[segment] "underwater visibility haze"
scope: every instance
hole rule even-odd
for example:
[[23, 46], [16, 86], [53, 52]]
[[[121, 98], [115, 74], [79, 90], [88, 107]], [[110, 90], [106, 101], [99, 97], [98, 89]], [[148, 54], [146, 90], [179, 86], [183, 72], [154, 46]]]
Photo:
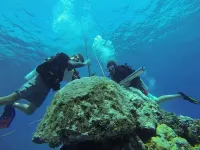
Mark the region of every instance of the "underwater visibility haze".
[[[91, 72], [99, 76], [109, 75], [106, 65], [109, 60], [114, 60], [119, 64], [127, 64], [135, 69], [144, 66], [147, 70], [140, 76], [146, 84], [149, 92], [155, 96], [159, 96], [169, 94], [175, 94], [181, 91], [186, 93], [200, 100], [200, 68], [200, 0], [112, 0], [108, 1], [104, 0], [30, 0], [7, 0], [5, 1], [0, 1], [0, 70], [0, 96], [4, 96], [9, 94], [16, 90], [25, 83], [24, 77], [41, 63], [48, 57], [54, 55], [59, 52], [64, 52], [70, 56], [76, 53], [81, 53], [86, 59], [89, 58], [91, 62]], [[0, 150], [46, 150], [51, 149], [45, 144], [36, 144], [31, 141], [33, 135], [40, 120], [44, 115], [55, 93], [51, 92], [42, 105], [34, 114], [28, 116], [16, 109], [16, 116], [9, 128], [4, 129], [0, 129]], [[200, 105], [196, 105], [180, 99], [171, 101], [160, 104], [162, 109], [180, 115], [188, 116], [192, 118], [200, 119]], [[78, 69], [81, 77], [88, 76], [88, 69], [85, 67]], [[0, 105], [0, 113], [2, 113], [4, 107]], [[62, 82], [62, 87], [66, 84]]]

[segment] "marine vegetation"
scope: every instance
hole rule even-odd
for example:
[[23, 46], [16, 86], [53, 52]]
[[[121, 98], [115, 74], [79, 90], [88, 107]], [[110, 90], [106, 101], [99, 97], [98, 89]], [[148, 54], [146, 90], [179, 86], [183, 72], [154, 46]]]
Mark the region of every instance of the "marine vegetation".
[[106, 78], [93, 76], [75, 80], [71, 82], [56, 93], [41, 122], [38, 126], [33, 136], [33, 142], [40, 144], [43, 143], [47, 143], [52, 149], [63, 145], [67, 148], [73, 145], [74, 150], [121, 150], [147, 150], [145, 149], [154, 150], [195, 150], [199, 149], [200, 139], [200, 120], [196, 120], [186, 116], [177, 116], [173, 113], [162, 110], [158, 104], [150, 98], [146, 96], [138, 90], [133, 88], [125, 88], [111, 80]]

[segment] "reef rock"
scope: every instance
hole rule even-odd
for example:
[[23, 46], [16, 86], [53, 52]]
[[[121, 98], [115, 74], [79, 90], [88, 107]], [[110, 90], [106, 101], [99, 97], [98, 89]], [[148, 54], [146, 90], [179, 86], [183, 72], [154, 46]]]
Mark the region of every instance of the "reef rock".
[[[161, 110], [157, 103], [153, 101], [149, 98], [142, 94], [139, 90], [132, 88], [125, 89], [116, 83], [106, 78], [100, 77], [86, 77], [71, 82], [56, 93], [42, 120], [33, 136], [33, 142], [38, 143], [47, 143], [50, 147], [54, 148], [64, 144], [62, 150], [68, 149], [79, 150], [119, 150], [117, 149], [131, 150], [135, 149], [140, 150], [144, 150], [150, 147], [159, 147], [159, 145], [154, 144], [158, 139], [159, 141], [172, 139], [176, 143], [180, 141], [187, 143], [191, 147], [200, 143], [200, 136], [199, 120], [195, 120], [185, 117], [178, 117], [171, 113]], [[158, 124], [165, 124], [169, 126], [167, 131], [157, 132], [161, 130]], [[167, 136], [163, 137], [167, 132], [171, 132]], [[165, 142], [167, 147], [171, 146], [169, 143]]]
[[160, 126], [159, 124], [156, 130], [156, 137], [152, 137], [150, 141], [146, 144], [145, 144], [148, 148], [148, 150], [168, 150], [166, 149], [175, 150], [191, 150], [193, 149], [191, 145], [188, 143], [186, 139], [179, 137], [176, 134], [171, 128], [164, 124], [161, 124]]

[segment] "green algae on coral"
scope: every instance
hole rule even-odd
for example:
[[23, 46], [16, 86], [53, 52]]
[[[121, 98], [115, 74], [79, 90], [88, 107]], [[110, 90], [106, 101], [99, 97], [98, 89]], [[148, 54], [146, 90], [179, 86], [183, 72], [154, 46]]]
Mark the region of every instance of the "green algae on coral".
[[145, 144], [148, 149], [149, 150], [196, 150], [194, 149], [198, 147], [192, 147], [188, 142], [186, 139], [179, 137], [177, 135], [171, 128], [164, 124], [159, 124], [156, 130], [156, 137], [153, 137]]
[[79, 80], [74, 80], [56, 93], [42, 120], [33, 136], [33, 142], [38, 143], [37, 139], [39, 139], [53, 148], [57, 147], [62, 144], [67, 145], [79, 145], [78, 147], [83, 144], [89, 142], [94, 146], [92, 150], [97, 149], [99, 144], [95, 145], [95, 143], [101, 143], [102, 147], [109, 147], [105, 150], [114, 150], [113, 146], [119, 149], [130, 150], [136, 149], [137, 150], [146, 150], [145, 146], [150, 150], [172, 150], [174, 149], [199, 150], [200, 138], [200, 120], [196, 120], [188, 117], [182, 116], [179, 117], [174, 114], [162, 110], [157, 103], [151, 100], [140, 91], [133, 88], [124, 88], [109, 79], [101, 77], [87, 77]]

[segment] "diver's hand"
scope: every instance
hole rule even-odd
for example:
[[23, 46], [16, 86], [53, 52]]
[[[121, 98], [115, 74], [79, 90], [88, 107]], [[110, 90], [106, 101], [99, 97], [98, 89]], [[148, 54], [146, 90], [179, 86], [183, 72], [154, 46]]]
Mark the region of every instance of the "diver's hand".
[[89, 59], [85, 61], [84, 64], [85, 66], [89, 66], [90, 64], [90, 60]]

